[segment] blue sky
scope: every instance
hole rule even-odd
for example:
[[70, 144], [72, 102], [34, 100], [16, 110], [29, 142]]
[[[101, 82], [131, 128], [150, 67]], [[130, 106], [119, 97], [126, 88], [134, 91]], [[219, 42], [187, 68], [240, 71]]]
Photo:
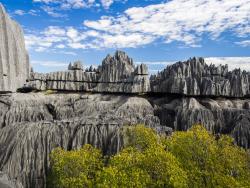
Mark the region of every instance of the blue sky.
[[25, 35], [26, 46], [29, 52], [32, 66], [39, 72], [46, 72], [58, 70], [64, 70], [70, 61], [81, 60], [87, 67], [91, 64], [96, 65], [100, 64], [103, 58], [109, 53], [113, 54], [116, 49], [124, 50], [133, 58], [135, 62], [144, 62], [148, 64], [152, 73], [175, 61], [184, 60], [194, 56], [210, 57], [206, 61], [216, 63], [228, 63], [232, 68], [237, 67], [241, 67], [250, 70], [250, 0], [167, 0], [163, 1], [153, 0], [21, 0], [0, 0], [11, 17], [22, 25]]

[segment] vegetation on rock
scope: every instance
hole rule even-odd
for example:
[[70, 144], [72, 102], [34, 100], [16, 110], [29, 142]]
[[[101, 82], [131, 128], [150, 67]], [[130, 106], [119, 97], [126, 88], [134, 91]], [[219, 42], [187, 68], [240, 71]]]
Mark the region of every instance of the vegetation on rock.
[[132, 127], [128, 127], [124, 129], [124, 147], [120, 152], [113, 156], [103, 156], [100, 150], [94, 148], [90, 145], [85, 145], [81, 150], [66, 151], [57, 147], [51, 154], [51, 170], [48, 185], [52, 187], [64, 187], [62, 188], [75, 187], [112, 187], [116, 188], [127, 187], [221, 187], [250, 187], [250, 160], [249, 153], [245, 150], [235, 145], [232, 138], [224, 135], [219, 138], [217, 138], [200, 125], [196, 125], [186, 132], [176, 132], [170, 137], [157, 134], [153, 129], [147, 128], [142, 125]]

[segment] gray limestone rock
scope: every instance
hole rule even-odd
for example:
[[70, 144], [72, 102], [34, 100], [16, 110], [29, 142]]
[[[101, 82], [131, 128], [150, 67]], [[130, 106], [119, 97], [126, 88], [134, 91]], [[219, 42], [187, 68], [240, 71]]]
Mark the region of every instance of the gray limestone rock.
[[150, 83], [151, 87], [151, 92], [156, 93], [160, 93], [177, 94], [191, 96], [210, 96], [221, 97], [219, 96], [228, 97], [250, 97], [250, 82], [249, 84], [250, 73], [245, 71], [241, 71], [240, 69], [236, 69], [232, 71], [228, 71], [228, 65], [222, 65], [216, 66], [212, 64], [208, 66], [205, 62], [203, 58], [192, 58], [187, 61], [183, 62], [179, 62], [175, 64], [169, 66], [165, 69], [156, 75], [151, 77]]
[[152, 103], [155, 104], [155, 115], [159, 117], [162, 125], [167, 125], [175, 130], [179, 130], [184, 131], [189, 129], [193, 125], [198, 123], [204, 125], [207, 129], [216, 134], [218, 133], [223, 134], [228, 134], [232, 136], [237, 144], [245, 148], [250, 148], [250, 111], [249, 109], [250, 99], [230, 99], [232, 100], [222, 98], [218, 99], [185, 97], [179, 98], [171, 98], [163, 97], [154, 99]]
[[108, 55], [103, 61], [101, 66], [96, 69], [95, 70], [92, 66], [84, 71], [80, 62], [70, 63], [68, 67], [68, 71], [54, 72], [49, 73], [45, 74], [35, 73], [31, 73], [30, 76], [29, 81], [27, 85], [35, 90], [52, 90], [75, 91], [84, 91], [117, 93], [147, 93], [150, 89], [150, 84], [148, 76], [148, 70], [145, 64], [140, 65], [135, 68], [134, 64], [132, 59], [127, 56], [125, 52], [118, 51], [112, 56]]
[[21, 183], [16, 181], [17, 180], [12, 180], [7, 174], [0, 171], [0, 187], [3, 188], [23, 188], [22, 184]]
[[23, 32], [20, 26], [14, 21], [9, 17], [1, 3], [0, 4], [0, 92], [15, 91], [26, 83], [26, 81], [29, 76], [30, 69], [29, 64], [29, 57], [25, 48], [25, 44], [24, 39]]
[[235, 138], [235, 142], [239, 145], [246, 148], [250, 148], [250, 99], [217, 99], [186, 97], [156, 97], [103, 94], [57, 94], [45, 95], [42, 93], [37, 93], [21, 94], [17, 93], [15, 94], [1, 95], [0, 102], [0, 169], [12, 179], [20, 183], [25, 187], [45, 187], [46, 178], [49, 168], [49, 153], [56, 147], [61, 147], [69, 150], [78, 148], [87, 143], [99, 148], [106, 154], [113, 154], [120, 150], [123, 144], [122, 132], [123, 126], [141, 123], [154, 128], [160, 132], [165, 132], [171, 135], [171, 128], [174, 130], [186, 130], [196, 123], [201, 123], [209, 130], [216, 134], [218, 133], [229, 134]]
[[68, 70], [83, 70], [83, 66], [81, 62], [82, 61], [77, 61], [72, 64], [70, 63], [68, 67]]
[[122, 127], [141, 123], [157, 129], [169, 132], [172, 129], [162, 129], [160, 125], [160, 121], [158, 117], [154, 115], [154, 109], [148, 100], [140, 97], [133, 97], [120, 95], [84, 94], [59, 94], [45, 95], [42, 93], [18, 94], [2, 95], [0, 103], [0, 152], [0, 169], [9, 175], [11, 179], [15, 179], [25, 187], [45, 187], [46, 178], [49, 168], [49, 153], [56, 147], [61, 147], [68, 150], [78, 148], [87, 143], [101, 149], [106, 154], [113, 154], [120, 150], [123, 144], [122, 133]]

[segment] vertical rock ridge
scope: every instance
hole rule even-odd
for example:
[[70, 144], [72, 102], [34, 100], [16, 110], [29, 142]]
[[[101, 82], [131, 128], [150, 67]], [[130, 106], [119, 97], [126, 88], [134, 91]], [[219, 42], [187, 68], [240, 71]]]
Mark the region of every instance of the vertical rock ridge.
[[25, 84], [27, 79], [29, 75], [29, 60], [25, 46], [23, 31], [19, 25], [9, 17], [4, 8], [0, 2], [0, 92], [7, 91], [16, 91], [17, 88], [21, 87]]

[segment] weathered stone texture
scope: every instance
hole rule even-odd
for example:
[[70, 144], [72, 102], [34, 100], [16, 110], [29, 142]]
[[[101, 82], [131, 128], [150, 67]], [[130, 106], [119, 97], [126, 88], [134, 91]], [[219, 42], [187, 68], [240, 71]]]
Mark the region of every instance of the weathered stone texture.
[[29, 64], [29, 58], [25, 48], [25, 44], [24, 39], [23, 32], [20, 26], [8, 16], [4, 8], [0, 2], [0, 92], [7, 91], [16, 91], [16, 89], [21, 87], [25, 84], [27, 79], [29, 76], [30, 69]]
[[70, 63], [67, 71], [61, 72], [56, 72], [44, 74], [36, 73], [31, 73], [28, 85], [33, 88], [39, 90], [45, 90], [50, 89], [54, 90], [75, 91], [91, 91], [95, 92], [126, 93], [144, 93], [150, 91], [150, 85], [149, 81], [148, 72], [146, 65], [140, 65], [135, 67], [132, 59], [127, 56], [125, 52], [117, 51], [114, 56], [108, 55], [103, 61], [101, 66], [96, 69], [92, 67], [84, 71], [80, 62]]
[[208, 66], [205, 62], [203, 58], [192, 58], [185, 62], [179, 62], [168, 67], [156, 75], [151, 76], [150, 82], [151, 86], [151, 92], [156, 93], [160, 93], [177, 94], [191, 96], [211, 96], [218, 97], [222, 96], [227, 97], [250, 97], [250, 73], [243, 70], [237, 69], [232, 71], [228, 71], [228, 65], [222, 65], [216, 66], [212, 64]]
[[250, 148], [250, 99], [241, 100], [237, 99], [232, 100], [224, 99], [195, 98], [183, 97], [138, 97], [126, 95], [94, 94], [57, 94], [45, 95], [42, 93], [31, 93], [29, 94], [19, 94], [1, 95], [0, 106], [0, 170], [8, 174], [11, 179], [15, 179], [25, 187], [44, 187], [49, 166], [49, 153], [56, 147], [61, 147], [68, 150], [78, 148], [87, 143], [101, 149], [104, 153], [109, 154], [119, 151], [122, 146], [123, 141], [121, 133], [124, 125], [133, 125], [139, 123], [147, 124], [146, 125], [168, 133], [171, 129], [176, 130], [186, 130], [196, 123], [201, 123], [209, 130], [217, 134], [228, 134], [233, 136], [237, 144], [246, 148]]

